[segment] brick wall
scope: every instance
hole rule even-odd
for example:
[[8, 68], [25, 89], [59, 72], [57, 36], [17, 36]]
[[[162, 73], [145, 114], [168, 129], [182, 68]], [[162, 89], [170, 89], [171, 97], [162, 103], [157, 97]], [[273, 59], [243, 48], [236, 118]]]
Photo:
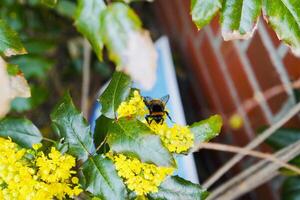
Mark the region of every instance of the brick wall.
[[[275, 122], [285, 114], [296, 102], [296, 98], [293, 92], [293, 86], [292, 82], [300, 78], [300, 59], [293, 56], [287, 47], [278, 40], [274, 32], [261, 19], [257, 30], [253, 38], [249, 40], [243, 41], [224, 42], [220, 33], [220, 28], [218, 24], [218, 16], [213, 19], [212, 23], [200, 31], [197, 31], [191, 19], [190, 13], [190, 0], [156, 0], [154, 4], [154, 8], [157, 20], [164, 33], [170, 37], [173, 47], [180, 55], [185, 64], [184, 65], [190, 76], [191, 84], [197, 85], [194, 89], [195, 94], [202, 93], [200, 98], [204, 98], [206, 103], [202, 105], [202, 109], [206, 115], [214, 113], [221, 113], [225, 122], [224, 130], [219, 140], [240, 146], [247, 144], [256, 134], [257, 129]], [[238, 130], [233, 130], [227, 123], [234, 112], [243, 118], [244, 124], [242, 128]], [[253, 199], [262, 199], [268, 198], [260, 193], [273, 187], [270, 184], [259, 190], [258, 195]], [[298, 116], [289, 122], [289, 126], [298, 126], [299, 122]], [[278, 197], [272, 192], [268, 194], [269, 198], [275, 199]], [[262, 146], [263, 151], [269, 149]]]

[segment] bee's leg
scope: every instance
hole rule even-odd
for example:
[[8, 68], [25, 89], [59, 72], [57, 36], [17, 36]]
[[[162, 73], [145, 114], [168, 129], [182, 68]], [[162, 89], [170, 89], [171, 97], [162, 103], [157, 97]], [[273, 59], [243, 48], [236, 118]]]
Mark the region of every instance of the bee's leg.
[[150, 118], [149, 120], [150, 116], [148, 115], [146, 115], [145, 118], [148, 124], [150, 125], [152, 121]]
[[161, 126], [164, 122], [164, 118], [161, 118], [160, 122]]
[[167, 111], [165, 111], [166, 114], [173, 124], [174, 123], [175, 123], [172, 119]]

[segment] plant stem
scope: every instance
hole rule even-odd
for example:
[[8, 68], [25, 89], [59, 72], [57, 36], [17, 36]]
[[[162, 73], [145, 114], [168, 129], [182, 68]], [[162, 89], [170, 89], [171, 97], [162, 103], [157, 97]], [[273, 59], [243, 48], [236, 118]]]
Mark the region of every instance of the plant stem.
[[96, 154], [99, 149], [106, 143], [107, 137], [107, 135], [98, 147], [97, 147], [94, 154]]
[[[243, 148], [246, 150], [250, 150], [255, 148], [262, 143], [277, 130], [281, 127], [295, 115], [300, 111], [300, 103], [297, 103], [286, 115], [286, 116], [281, 119], [274, 124], [262, 133], [259, 135], [247, 145]], [[229, 170], [245, 156], [245, 155], [239, 153], [233, 157], [214, 174], [206, 181], [203, 185], [204, 188], [208, 188], [212, 185]]]
[[249, 150], [242, 148], [234, 146], [222, 144], [214, 143], [202, 143], [198, 145], [193, 152], [198, 151], [201, 149], [207, 149], [223, 151], [228, 152], [237, 153], [249, 156], [251, 156], [267, 160], [275, 163], [282, 167], [284, 167], [297, 173], [298, 174], [300, 174], [300, 168], [297, 167], [289, 164], [277, 158], [271, 154], [264, 153], [257, 151]]
[[[267, 160], [263, 160], [252, 166], [247, 169], [223, 184], [214, 190], [213, 190], [207, 200], [217, 200], [215, 199], [221, 200], [225, 199], [228, 200], [235, 199], [248, 192], [259, 186], [264, 183], [270, 180], [279, 174], [278, 169], [280, 168], [277, 164], [273, 163], [269, 163]], [[300, 141], [296, 141], [296, 142], [292, 144], [277, 152], [274, 156], [282, 161], [286, 162], [294, 158], [300, 154]]]
[[86, 39], [84, 39], [83, 46], [84, 55], [83, 56], [83, 68], [82, 66], [83, 72], [82, 88], [81, 103], [81, 109], [85, 118], [87, 118], [88, 112], [88, 103], [89, 95], [90, 77], [90, 72], [91, 54], [91, 47], [89, 43]]
[[56, 141], [49, 138], [43, 137], [42, 139], [49, 142], [54, 143], [58, 143]]

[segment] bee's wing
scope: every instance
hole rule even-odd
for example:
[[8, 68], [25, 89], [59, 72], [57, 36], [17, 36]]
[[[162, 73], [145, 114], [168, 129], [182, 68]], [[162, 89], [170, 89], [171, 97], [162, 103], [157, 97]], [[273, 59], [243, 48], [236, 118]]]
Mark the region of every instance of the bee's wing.
[[144, 97], [143, 96], [143, 100], [146, 105], [147, 105], [151, 102], [150, 101], [154, 100], [150, 97], [148, 96]]
[[165, 104], [167, 104], [168, 101], [170, 97], [169, 95], [165, 95], [167, 96], [163, 96], [160, 100]]

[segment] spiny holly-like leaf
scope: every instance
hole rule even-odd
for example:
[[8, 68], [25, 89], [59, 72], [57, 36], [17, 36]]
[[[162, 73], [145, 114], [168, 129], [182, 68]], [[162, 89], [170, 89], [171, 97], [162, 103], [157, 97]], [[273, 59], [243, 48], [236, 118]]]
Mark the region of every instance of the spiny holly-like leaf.
[[162, 144], [160, 139], [158, 135], [153, 134], [151, 130], [143, 123], [138, 120], [129, 120], [122, 118], [117, 120], [110, 126], [108, 139], [108, 143], [111, 150], [117, 153], [123, 153], [131, 155], [137, 156], [142, 162], [153, 163], [159, 166], [174, 166], [175, 164], [174, 160], [172, 156], [168, 151]]
[[121, 72], [115, 72], [108, 86], [101, 96], [100, 98], [100, 102], [102, 107], [102, 111], [101, 109], [102, 114], [109, 118], [115, 118], [116, 114], [115, 113], [122, 101], [124, 101], [128, 96], [130, 92], [130, 88], [132, 84], [132, 82], [129, 76]]
[[299, 176], [297, 177], [291, 177], [286, 179], [283, 184], [281, 198], [283, 200], [299, 200], [300, 198], [300, 178]]
[[81, 160], [86, 160], [89, 154], [94, 153], [94, 146], [92, 136], [90, 131], [90, 127], [82, 115], [75, 107], [69, 94], [66, 94], [61, 102], [55, 109], [51, 114], [52, 124], [56, 132], [60, 138], [64, 140], [64, 143], [68, 144], [69, 148], [68, 153], [76, 157]]
[[263, 0], [263, 10], [265, 18], [275, 31], [278, 37], [286, 43], [291, 46], [292, 51], [297, 55], [300, 56], [300, 6], [299, 1], [295, 0]]
[[102, 32], [103, 40], [109, 51], [109, 55], [110, 59], [116, 63], [120, 67], [125, 64], [123, 58], [126, 52], [128, 44], [129, 34], [136, 31], [140, 30], [141, 26], [141, 21], [132, 9], [128, 5], [121, 3], [111, 3], [107, 8], [102, 15], [102, 20], [103, 24], [101, 34]]
[[153, 193], [149, 195], [148, 195], [150, 200], [201, 200], [205, 199], [208, 195], [208, 192], [200, 187], [200, 185], [191, 182], [183, 179], [177, 176], [171, 176], [173, 177], [169, 177], [159, 186], [159, 190], [157, 193]]
[[214, 115], [207, 119], [199, 122], [197, 122], [191, 125], [190, 128], [195, 137], [195, 143], [207, 142], [215, 137], [220, 133], [222, 125], [222, 119], [220, 115]]
[[204, 0], [191, 0], [191, 11], [192, 19], [199, 29], [208, 24], [222, 6], [222, 0], [208, 0], [210, 1]]
[[41, 142], [42, 138], [42, 136], [40, 132], [36, 126], [30, 121], [26, 119], [20, 118], [7, 118], [0, 121], [0, 136], [5, 138], [9, 137], [15, 142], [19, 145], [26, 148], [31, 148], [33, 144], [36, 144]]
[[27, 53], [21, 41], [16, 32], [9, 27], [4, 21], [0, 19], [0, 54], [4, 55], [5, 56], [10, 56], [14, 55], [23, 54]]
[[79, 0], [79, 3], [77, 9], [75, 25], [77, 28], [79, 32], [80, 32], [88, 39], [92, 46], [99, 59], [102, 60], [102, 55], [103, 43], [101, 35], [101, 26], [103, 25], [101, 19], [101, 15], [105, 9], [107, 7], [106, 6], [103, 0]]
[[95, 156], [91, 157], [84, 163], [83, 168], [83, 176], [85, 184], [84, 185], [84, 189], [89, 192], [103, 200], [122, 200], [126, 199], [127, 193], [125, 186], [121, 179], [118, 175], [112, 161], [107, 158], [105, 158], [100, 155]]
[[246, 39], [251, 38], [253, 34], [259, 17], [261, 12], [262, 0], [225, 0], [223, 5], [221, 17], [222, 29], [222, 33], [224, 40], [241, 39]]

